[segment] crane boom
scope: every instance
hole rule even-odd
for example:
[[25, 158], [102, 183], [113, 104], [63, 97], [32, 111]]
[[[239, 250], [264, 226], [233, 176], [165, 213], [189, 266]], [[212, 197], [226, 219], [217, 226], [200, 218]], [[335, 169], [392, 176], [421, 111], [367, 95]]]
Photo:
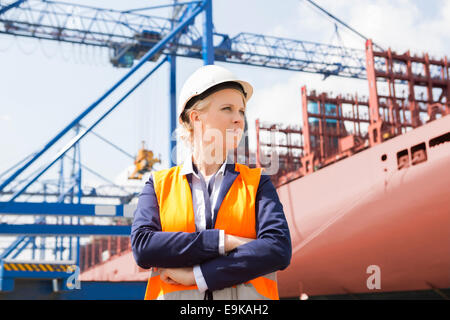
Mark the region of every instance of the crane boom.
[[[133, 63], [171, 31], [172, 19], [142, 14], [134, 11], [123, 11], [57, 2], [38, 0], [30, 0], [16, 5], [0, 7], [0, 11], [7, 7], [7, 11], [0, 15], [0, 33], [12, 35], [111, 48], [113, 52], [111, 62], [117, 67], [131, 67]], [[219, 33], [213, 33], [215, 60], [219, 61], [263, 67], [322, 74], [326, 77], [333, 75], [343, 77], [366, 79], [364, 50], [336, 46], [312, 42], [248, 33], [240, 33], [233, 37]], [[202, 35], [192, 22], [176, 40], [164, 47], [160, 53], [202, 59]]]

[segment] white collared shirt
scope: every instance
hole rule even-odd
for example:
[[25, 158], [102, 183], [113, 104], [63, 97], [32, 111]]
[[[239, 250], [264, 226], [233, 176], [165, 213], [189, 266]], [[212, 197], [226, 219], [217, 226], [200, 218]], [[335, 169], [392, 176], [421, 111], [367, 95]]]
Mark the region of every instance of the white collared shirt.
[[[197, 174], [193, 167], [192, 158], [192, 154], [189, 154], [186, 158], [180, 171], [180, 175], [192, 174], [192, 197], [196, 231], [202, 231], [206, 229], [206, 214], [205, 195], [209, 196], [211, 212], [211, 220], [214, 221], [214, 210], [217, 200], [221, 184], [223, 180], [227, 161], [225, 161], [216, 173], [208, 177], [204, 177], [199, 170]], [[208, 288], [199, 265], [195, 265], [193, 269], [197, 286], [200, 292], [205, 292]], [[225, 234], [223, 229], [219, 231], [219, 254], [225, 255], [224, 238]], [[214, 177], [214, 182], [212, 186], [212, 190], [210, 196], [208, 193], [208, 184], [211, 178]]]

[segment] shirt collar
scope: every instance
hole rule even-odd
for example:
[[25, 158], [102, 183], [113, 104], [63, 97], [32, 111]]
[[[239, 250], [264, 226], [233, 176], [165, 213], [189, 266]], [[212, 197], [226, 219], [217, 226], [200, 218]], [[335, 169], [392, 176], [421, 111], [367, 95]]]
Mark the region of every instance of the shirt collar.
[[[192, 153], [189, 153], [185, 159], [183, 163], [182, 167], [180, 171], [180, 175], [195, 174], [196, 174], [196, 170], [194, 170], [194, 166], [192, 160]], [[226, 164], [229, 163], [228, 158], [227, 156], [224, 162], [219, 169], [215, 174], [216, 175], [220, 173], [220, 174], [224, 175], [225, 173]]]

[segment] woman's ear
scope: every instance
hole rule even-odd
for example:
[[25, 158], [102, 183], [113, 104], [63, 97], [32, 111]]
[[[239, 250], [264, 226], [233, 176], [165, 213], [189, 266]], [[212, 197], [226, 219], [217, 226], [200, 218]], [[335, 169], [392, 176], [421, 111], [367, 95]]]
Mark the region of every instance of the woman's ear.
[[189, 116], [189, 119], [192, 124], [194, 124], [200, 122], [201, 122], [201, 114], [200, 112], [196, 110], [192, 110]]
[[191, 123], [195, 123], [193, 122], [198, 121], [198, 112], [196, 110], [192, 110], [189, 114], [189, 120]]
[[195, 134], [200, 134], [202, 127], [202, 123], [200, 119], [200, 113], [196, 110], [192, 110], [189, 115], [189, 120], [191, 124]]

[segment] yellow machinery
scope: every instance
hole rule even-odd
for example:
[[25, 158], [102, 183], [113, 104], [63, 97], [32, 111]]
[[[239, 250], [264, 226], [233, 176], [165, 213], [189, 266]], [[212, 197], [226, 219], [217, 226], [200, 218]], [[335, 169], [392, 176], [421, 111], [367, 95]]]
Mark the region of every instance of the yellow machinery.
[[150, 150], [146, 150], [145, 147], [144, 142], [142, 142], [142, 147], [138, 152], [137, 156], [134, 162], [135, 166], [135, 168], [133, 172], [128, 178], [129, 179], [134, 179], [138, 180], [142, 179], [143, 174], [152, 170], [154, 164], [157, 163], [161, 163], [161, 160], [157, 158], [154, 158], [154, 153]]

